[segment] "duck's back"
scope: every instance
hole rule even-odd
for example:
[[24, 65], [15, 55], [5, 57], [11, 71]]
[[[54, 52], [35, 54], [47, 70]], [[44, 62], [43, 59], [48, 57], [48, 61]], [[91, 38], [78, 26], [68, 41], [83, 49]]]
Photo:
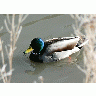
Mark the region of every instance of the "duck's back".
[[69, 50], [71, 50], [75, 47], [79, 40], [79, 37], [63, 37], [61, 38], [55, 38], [47, 40], [46, 39], [45, 46], [45, 51], [47, 54], [51, 54], [55, 52], [59, 52]]

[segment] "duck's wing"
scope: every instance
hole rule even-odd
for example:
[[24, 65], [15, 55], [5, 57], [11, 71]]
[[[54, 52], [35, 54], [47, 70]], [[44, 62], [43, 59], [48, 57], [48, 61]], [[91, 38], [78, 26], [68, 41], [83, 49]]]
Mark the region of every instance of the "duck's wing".
[[88, 43], [89, 40], [84, 36], [81, 36], [80, 40], [78, 42], [75, 47], [71, 50], [64, 51], [60, 52], [54, 52], [53, 57], [52, 55], [53, 60], [60, 60], [65, 58], [68, 57], [74, 53], [78, 52], [78, 50], [79, 52], [81, 48]]
[[64, 37], [60, 38], [55, 38], [47, 40], [46, 39], [45, 46], [46, 46], [45, 50], [47, 54], [52, 54], [54, 52], [59, 52], [68, 50], [72, 50], [77, 44], [80, 39], [79, 37]]

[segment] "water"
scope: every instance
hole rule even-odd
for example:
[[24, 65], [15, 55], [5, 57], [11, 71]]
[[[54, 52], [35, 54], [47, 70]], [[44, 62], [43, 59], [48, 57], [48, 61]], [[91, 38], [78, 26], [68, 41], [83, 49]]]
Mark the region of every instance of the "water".
[[[22, 24], [23, 28], [19, 38], [16, 45], [17, 47], [17, 48], [14, 53], [13, 60], [13, 68], [15, 69], [13, 72], [11, 82], [20, 83], [31, 83], [34, 81], [40, 82], [38, 79], [39, 76], [43, 76], [45, 84], [46, 83], [82, 83], [84, 79], [85, 75], [77, 68], [76, 64], [80, 65], [82, 68], [83, 64], [83, 49], [78, 53], [72, 55], [72, 61], [71, 61], [67, 58], [63, 60], [57, 62], [43, 63], [39, 63], [30, 61], [28, 57], [30, 55], [24, 56], [23, 53], [28, 47], [32, 39], [36, 37], [41, 37], [44, 41], [47, 39], [58, 37], [71, 36], [74, 32], [72, 26], [73, 23], [74, 25], [74, 20], [69, 16], [71, 15], [57, 14], [36, 14], [32, 14], [27, 17], [27, 18]], [[9, 35], [4, 27], [1, 33], [0, 32], [0, 36], [4, 42], [3, 45], [3, 49], [5, 45], [9, 43]], [[3, 26], [4, 26], [4, 18], [5, 20], [6, 16], [1, 14], [0, 14], [0, 25]], [[7, 64], [8, 62], [8, 61], [5, 50], [4, 48], [5, 60]], [[16, 19], [17, 17], [19, 15], [16, 15]], [[0, 62], [0, 65], [1, 67], [2, 65]], [[0, 61], [1, 62], [1, 58], [0, 57]], [[8, 71], [8, 67], [7, 65], [7, 69]], [[2, 82], [1, 80], [0, 82]], [[11, 16], [10, 17], [11, 19]]]

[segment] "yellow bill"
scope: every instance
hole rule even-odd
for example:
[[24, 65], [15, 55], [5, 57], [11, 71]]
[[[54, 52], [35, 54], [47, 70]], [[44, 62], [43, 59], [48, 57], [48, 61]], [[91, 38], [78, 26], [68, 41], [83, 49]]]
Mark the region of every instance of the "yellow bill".
[[22, 53], [26, 54], [34, 50], [32, 48], [30, 45], [29, 48], [25, 51]]

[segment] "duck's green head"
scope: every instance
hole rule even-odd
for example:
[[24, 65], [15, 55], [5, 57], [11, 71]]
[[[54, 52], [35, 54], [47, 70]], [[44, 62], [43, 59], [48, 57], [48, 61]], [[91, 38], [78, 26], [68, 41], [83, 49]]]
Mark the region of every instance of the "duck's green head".
[[22, 53], [26, 54], [32, 51], [34, 52], [32, 53], [40, 53], [44, 46], [44, 41], [40, 38], [34, 38], [31, 42], [31, 43], [28, 49]]

